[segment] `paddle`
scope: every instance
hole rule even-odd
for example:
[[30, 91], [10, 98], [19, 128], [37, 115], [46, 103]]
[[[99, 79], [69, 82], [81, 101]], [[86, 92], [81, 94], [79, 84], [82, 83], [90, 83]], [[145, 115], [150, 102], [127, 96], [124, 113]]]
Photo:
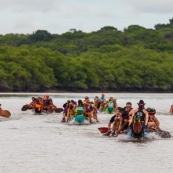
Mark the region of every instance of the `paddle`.
[[[102, 127], [98, 128], [98, 129], [103, 135], [108, 136], [112, 133], [108, 134], [107, 135], [108, 131], [108, 127]], [[114, 134], [115, 137], [119, 136], [118, 135], [118, 133]]]
[[25, 105], [20, 109], [23, 111], [25, 111], [29, 109], [29, 107], [27, 103], [26, 105]]
[[11, 114], [8, 110], [4, 110], [0, 108], [0, 116], [7, 118], [9, 118]]
[[157, 130], [156, 133], [158, 135], [162, 138], [171, 138], [171, 134], [167, 131], [161, 130]]
[[108, 132], [108, 127], [99, 127], [98, 130], [103, 134]]
[[[98, 129], [102, 134], [106, 134], [108, 131], [108, 127], [99, 127]], [[119, 134], [124, 134], [128, 132], [130, 130], [128, 129], [127, 129], [123, 131]], [[121, 129], [125, 128], [123, 127], [129, 122], [125, 122], [122, 127]], [[118, 134], [117, 135], [118, 137]]]
[[61, 108], [54, 108], [50, 107], [48, 108], [46, 109], [48, 110], [43, 110], [44, 112], [49, 113], [54, 113], [52, 112], [59, 113], [60, 113], [64, 110]]
[[[156, 134], [162, 138], [171, 138], [171, 136], [170, 132], [162, 130], [159, 130], [155, 131]], [[108, 131], [108, 127], [99, 127], [98, 129], [102, 134], [106, 134]], [[129, 128], [125, 130], [120, 133], [121, 134], [126, 134], [130, 129]], [[118, 137], [118, 134], [117, 135]]]
[[54, 111], [57, 113], [61, 113], [63, 110], [63, 108], [54, 108]]

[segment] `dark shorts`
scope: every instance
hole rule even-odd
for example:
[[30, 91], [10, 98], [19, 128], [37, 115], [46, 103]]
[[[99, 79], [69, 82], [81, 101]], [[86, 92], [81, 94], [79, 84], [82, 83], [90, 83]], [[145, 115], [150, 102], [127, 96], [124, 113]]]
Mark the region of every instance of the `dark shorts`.
[[113, 123], [116, 116], [117, 115], [115, 115], [111, 117], [110, 122], [111, 123]]

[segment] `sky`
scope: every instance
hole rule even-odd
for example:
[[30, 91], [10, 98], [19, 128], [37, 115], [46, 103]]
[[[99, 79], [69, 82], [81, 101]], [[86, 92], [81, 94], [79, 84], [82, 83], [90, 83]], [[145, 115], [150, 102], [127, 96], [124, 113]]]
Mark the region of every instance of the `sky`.
[[38, 30], [46, 30], [52, 34], [61, 34], [67, 32], [72, 29], [80, 30], [84, 32], [90, 32], [97, 31], [106, 26], [112, 26], [120, 30], [124, 29], [131, 25], [138, 25], [142, 26], [146, 28], [153, 28], [157, 24], [165, 24], [169, 23], [169, 19], [173, 19], [173, 0], [0, 0], [0, 34], [10, 34], [8, 33], [31, 34]]

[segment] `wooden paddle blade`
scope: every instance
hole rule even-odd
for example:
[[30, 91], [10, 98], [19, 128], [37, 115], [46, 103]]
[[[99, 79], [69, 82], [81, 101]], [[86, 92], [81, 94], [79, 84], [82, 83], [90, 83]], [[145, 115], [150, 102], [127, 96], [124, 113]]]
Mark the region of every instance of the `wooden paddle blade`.
[[56, 108], [53, 110], [57, 113], [60, 113], [64, 110], [61, 108]]
[[48, 109], [47, 107], [47, 113], [53, 113], [53, 108], [49, 107]]
[[29, 106], [27, 104], [25, 105], [20, 109], [23, 111], [25, 111], [29, 109]]
[[97, 129], [102, 133], [107, 133], [108, 131], [108, 127], [101, 127]]
[[0, 115], [0, 116], [8, 118], [12, 115], [11, 114], [8, 110], [2, 110], [1, 108]]
[[162, 138], [171, 138], [171, 134], [167, 131], [160, 130], [157, 132], [155, 133], [160, 136]]

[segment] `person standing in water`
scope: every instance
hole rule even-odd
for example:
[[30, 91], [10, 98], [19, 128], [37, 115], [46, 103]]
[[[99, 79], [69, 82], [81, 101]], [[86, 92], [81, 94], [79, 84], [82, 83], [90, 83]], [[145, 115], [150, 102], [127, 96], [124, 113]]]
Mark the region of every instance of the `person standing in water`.
[[105, 95], [106, 94], [102, 93], [100, 98], [100, 102], [99, 111], [101, 112], [105, 110], [107, 102], [106, 103]]
[[170, 113], [172, 116], [173, 114], [173, 103], [170, 108], [169, 114]]
[[[143, 131], [145, 136], [146, 134], [147, 136], [148, 126], [148, 120], [149, 118], [147, 110], [144, 108], [145, 104], [143, 100], [140, 100], [138, 104], [138, 108], [134, 110], [131, 117], [130, 118], [129, 123], [129, 127], [130, 127], [134, 120], [135, 115], [136, 116], [140, 116], [142, 122], [142, 126], [144, 127], [141, 127], [145, 130]], [[128, 133], [129, 136], [132, 136], [132, 128], [131, 128]]]

